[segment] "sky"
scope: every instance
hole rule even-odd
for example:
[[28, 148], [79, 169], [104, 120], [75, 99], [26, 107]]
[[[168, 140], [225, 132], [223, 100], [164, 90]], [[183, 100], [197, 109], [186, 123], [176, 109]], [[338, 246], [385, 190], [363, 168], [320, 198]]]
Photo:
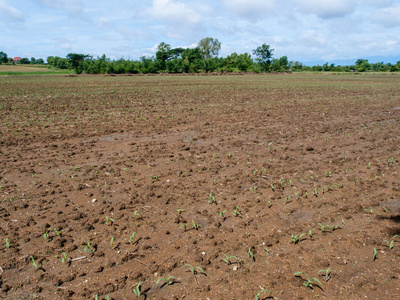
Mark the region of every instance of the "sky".
[[45, 59], [49, 56], [65, 57], [69, 53], [79, 53], [92, 55], [96, 57], [104, 54], [111, 59], [138, 59], [142, 56], [154, 56], [158, 43], [165, 42], [173, 47], [195, 47], [202, 38], [209, 37], [218, 39], [222, 45], [219, 56], [226, 56], [234, 52], [252, 54], [252, 50], [265, 43], [274, 49], [273, 56], [277, 58], [286, 55], [289, 60], [304, 62], [332, 62], [349, 61], [354, 63], [356, 59], [361, 58], [394, 63], [400, 60], [400, 0], [187, 0], [102, 0], [0, 0], [0, 51], [6, 52], [9, 56], [32, 57]]

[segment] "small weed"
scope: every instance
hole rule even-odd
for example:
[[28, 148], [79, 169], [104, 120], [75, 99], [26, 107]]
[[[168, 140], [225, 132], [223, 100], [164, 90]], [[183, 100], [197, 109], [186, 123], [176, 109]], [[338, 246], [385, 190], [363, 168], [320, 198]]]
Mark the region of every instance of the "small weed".
[[180, 214], [186, 210], [183, 209], [178, 209], [176, 210], [178, 214]]

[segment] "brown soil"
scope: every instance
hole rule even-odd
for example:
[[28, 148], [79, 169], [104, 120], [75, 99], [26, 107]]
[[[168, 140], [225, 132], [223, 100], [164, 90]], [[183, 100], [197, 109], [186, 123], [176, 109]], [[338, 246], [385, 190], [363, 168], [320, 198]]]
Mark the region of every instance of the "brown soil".
[[[201, 76], [173, 77], [147, 76], [116, 77], [106, 76], [3, 78], [0, 88], [0, 290], [0, 299], [96, 299], [136, 299], [134, 289], [140, 283], [141, 299], [253, 299], [260, 292], [259, 299], [379, 299], [400, 297], [400, 236], [400, 208], [400, 101], [399, 76], [356, 76], [292, 75]], [[328, 276], [324, 278], [322, 270], [328, 270]], [[307, 288], [306, 275], [311, 279]]]

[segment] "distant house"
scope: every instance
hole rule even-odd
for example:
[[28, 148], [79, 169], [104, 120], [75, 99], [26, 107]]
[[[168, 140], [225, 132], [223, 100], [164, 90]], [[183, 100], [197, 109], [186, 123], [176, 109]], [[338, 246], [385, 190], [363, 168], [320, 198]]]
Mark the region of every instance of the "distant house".
[[14, 65], [15, 64], [20, 62], [21, 61], [21, 57], [14, 57], [13, 60]]

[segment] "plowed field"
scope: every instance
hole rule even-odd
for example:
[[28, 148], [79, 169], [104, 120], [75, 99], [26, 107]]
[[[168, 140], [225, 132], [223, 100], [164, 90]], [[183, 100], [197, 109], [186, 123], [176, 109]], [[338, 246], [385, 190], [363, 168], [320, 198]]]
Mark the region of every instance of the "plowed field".
[[0, 299], [256, 299], [365, 299], [400, 299], [400, 79], [400, 75], [287, 75], [198, 76], [92, 76], [0, 77]]

